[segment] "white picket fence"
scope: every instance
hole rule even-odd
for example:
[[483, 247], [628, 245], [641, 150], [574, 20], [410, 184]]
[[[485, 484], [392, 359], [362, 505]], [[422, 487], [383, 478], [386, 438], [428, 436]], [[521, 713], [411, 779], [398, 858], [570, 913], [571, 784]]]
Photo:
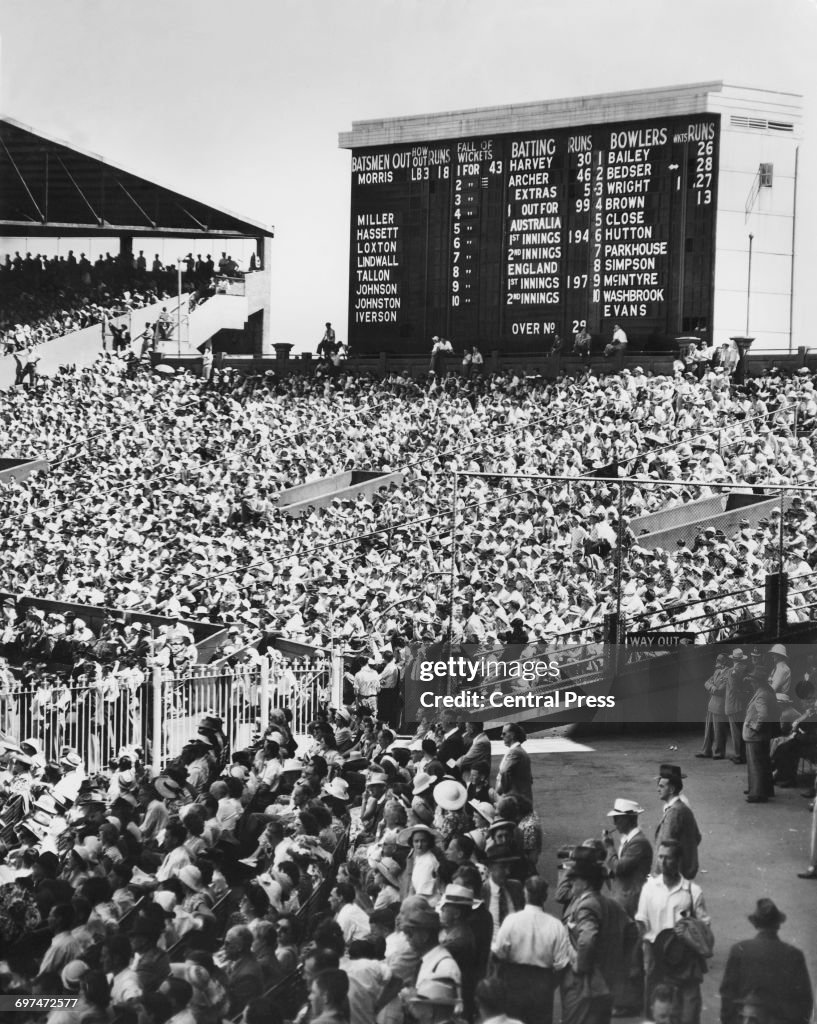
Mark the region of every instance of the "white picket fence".
[[139, 746], [156, 772], [180, 753], [184, 745], [196, 734], [202, 718], [207, 714], [221, 718], [232, 751], [249, 745], [254, 735], [267, 729], [271, 708], [287, 708], [292, 712], [291, 731], [301, 738], [320, 707], [335, 699], [342, 674], [340, 663], [327, 660], [268, 661], [234, 666], [198, 666], [178, 675], [156, 668], [143, 683], [131, 683], [113, 679], [89, 682], [79, 686], [29, 689], [8, 688], [0, 692], [0, 731], [14, 740], [36, 739], [47, 760], [58, 760], [63, 747], [71, 747], [80, 754], [89, 772], [106, 767], [124, 747]]

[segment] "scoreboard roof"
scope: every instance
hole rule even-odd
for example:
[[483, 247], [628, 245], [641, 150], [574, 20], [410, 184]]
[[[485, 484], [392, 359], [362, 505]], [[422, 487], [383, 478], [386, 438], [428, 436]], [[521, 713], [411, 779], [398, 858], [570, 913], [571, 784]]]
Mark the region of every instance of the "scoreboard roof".
[[542, 130], [554, 128], [697, 114], [745, 111], [754, 115], [765, 114], [771, 125], [779, 121], [790, 131], [802, 118], [802, 97], [796, 94], [729, 85], [721, 81], [708, 81], [669, 87], [625, 91], [500, 106], [352, 122], [352, 131], [339, 133], [339, 148], [352, 149], [406, 143]]
[[98, 155], [82, 151], [65, 142], [50, 138], [8, 117], [0, 119], [0, 229], [4, 234], [49, 235], [78, 235], [124, 233], [145, 236], [174, 235], [187, 238], [225, 238], [274, 237], [273, 228], [188, 197], [111, 164]]

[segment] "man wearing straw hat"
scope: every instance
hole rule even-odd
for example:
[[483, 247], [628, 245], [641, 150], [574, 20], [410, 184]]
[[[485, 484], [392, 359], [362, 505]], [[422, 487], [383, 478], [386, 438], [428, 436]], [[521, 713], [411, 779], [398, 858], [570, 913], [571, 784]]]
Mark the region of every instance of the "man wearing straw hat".
[[638, 816], [645, 810], [635, 801], [619, 798], [614, 801], [613, 808], [607, 815], [622, 838], [617, 851], [614, 838], [604, 829], [603, 840], [607, 848], [606, 865], [610, 881], [612, 898], [633, 918], [638, 905], [638, 899], [644, 883], [649, 875], [653, 859], [652, 846], [638, 825]]

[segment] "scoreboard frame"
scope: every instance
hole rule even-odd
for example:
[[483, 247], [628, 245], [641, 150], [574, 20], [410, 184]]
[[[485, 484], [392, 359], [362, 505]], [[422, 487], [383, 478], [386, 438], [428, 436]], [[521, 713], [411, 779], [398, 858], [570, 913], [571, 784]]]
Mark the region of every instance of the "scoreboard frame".
[[428, 353], [433, 335], [448, 337], [458, 349], [472, 345], [502, 352], [547, 351], [558, 334], [568, 348], [572, 335], [586, 326], [597, 346], [610, 341], [615, 324], [625, 329], [631, 349], [668, 350], [677, 336], [691, 334], [712, 341], [720, 136], [720, 114], [699, 112], [546, 128], [490, 132], [352, 148], [352, 167], [348, 340], [352, 353]]

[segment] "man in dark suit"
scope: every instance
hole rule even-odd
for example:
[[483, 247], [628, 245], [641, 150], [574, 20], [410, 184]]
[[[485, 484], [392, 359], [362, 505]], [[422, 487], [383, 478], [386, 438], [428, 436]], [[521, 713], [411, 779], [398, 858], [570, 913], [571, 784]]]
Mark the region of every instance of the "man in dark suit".
[[508, 749], [499, 767], [496, 790], [499, 795], [522, 795], [533, 805], [532, 778], [530, 758], [522, 746], [526, 736], [524, 729], [519, 724], [509, 723], [502, 728], [502, 740]]
[[742, 728], [745, 711], [751, 696], [751, 689], [746, 680], [749, 669], [749, 659], [740, 648], [735, 648], [730, 656], [732, 664], [727, 676], [727, 681], [724, 693], [724, 712], [728, 718], [734, 752], [731, 759], [734, 763], [741, 764], [745, 763], [745, 748], [742, 737]]
[[482, 887], [481, 898], [492, 917], [493, 925], [493, 936], [495, 937], [501, 924], [509, 913], [521, 910], [525, 905], [524, 889], [521, 883], [510, 878], [508, 873], [516, 858], [508, 857], [503, 849], [498, 848], [487, 852], [486, 859], [490, 878]]
[[484, 767], [486, 775], [490, 773], [491, 755], [491, 745], [488, 736], [483, 732], [483, 722], [468, 721], [465, 727], [464, 741], [470, 740], [470, 744], [464, 754], [459, 758], [458, 765], [464, 780], [468, 783], [471, 769], [479, 767]]
[[758, 899], [755, 912], [747, 918], [757, 930], [755, 938], [738, 942], [730, 949], [720, 989], [722, 1024], [738, 1024], [741, 1018], [740, 1005], [743, 999], [753, 992], [762, 992], [767, 1005], [773, 1008], [775, 1022], [782, 1024], [806, 1024], [811, 1018], [813, 1006], [813, 991], [803, 953], [799, 949], [780, 940], [778, 933], [780, 926], [786, 919], [786, 915], [779, 910], [770, 898]]
[[650, 872], [653, 860], [653, 852], [651, 844], [638, 825], [638, 815], [644, 811], [636, 802], [624, 799], [617, 799], [612, 810], [607, 815], [622, 838], [617, 852], [614, 839], [605, 830], [604, 841], [607, 848], [606, 865], [611, 886], [611, 895], [626, 911], [630, 917], [634, 918], [641, 890]]
[[[618, 851], [612, 836], [605, 829], [604, 840], [607, 851], [605, 863], [611, 888], [610, 895], [634, 923], [641, 890], [650, 872], [653, 860], [652, 846], [638, 825], [638, 815], [644, 811], [636, 802], [620, 798], [615, 800], [613, 808], [608, 814], [621, 838]], [[635, 940], [629, 952], [627, 969], [622, 971], [612, 985], [616, 1017], [639, 1011], [643, 990], [643, 966], [640, 944]]]
[[230, 995], [229, 1017], [235, 1016], [242, 1012], [249, 1001], [262, 993], [264, 986], [263, 973], [259, 964], [251, 954], [253, 935], [249, 928], [239, 925], [229, 929], [224, 937], [223, 952], [227, 962], [224, 970], [227, 980], [227, 988]]
[[[679, 766], [662, 764], [657, 778], [659, 799], [665, 804], [661, 821], [656, 829], [654, 847], [656, 851], [663, 840], [674, 840], [680, 845], [680, 860], [679, 867], [681, 875], [688, 880], [694, 879], [698, 871], [698, 847], [702, 838], [692, 810], [679, 798], [683, 787], [683, 776]], [[659, 870], [657, 859], [652, 866], [655, 873]]]
[[445, 711], [441, 717], [441, 724], [444, 734], [438, 748], [438, 760], [450, 770], [453, 766], [448, 762], [452, 761], [456, 763], [465, 753], [465, 746], [462, 733], [457, 722]]
[[570, 884], [570, 900], [565, 909], [563, 921], [568, 931], [572, 948], [570, 962], [561, 979], [562, 1024], [591, 1024], [611, 1019], [612, 995], [607, 979], [614, 972], [604, 969], [613, 960], [621, 970], [621, 946], [617, 956], [614, 949], [615, 939], [605, 926], [610, 917], [600, 893], [604, 877], [604, 869], [594, 848], [576, 847], [565, 865], [565, 880]]

